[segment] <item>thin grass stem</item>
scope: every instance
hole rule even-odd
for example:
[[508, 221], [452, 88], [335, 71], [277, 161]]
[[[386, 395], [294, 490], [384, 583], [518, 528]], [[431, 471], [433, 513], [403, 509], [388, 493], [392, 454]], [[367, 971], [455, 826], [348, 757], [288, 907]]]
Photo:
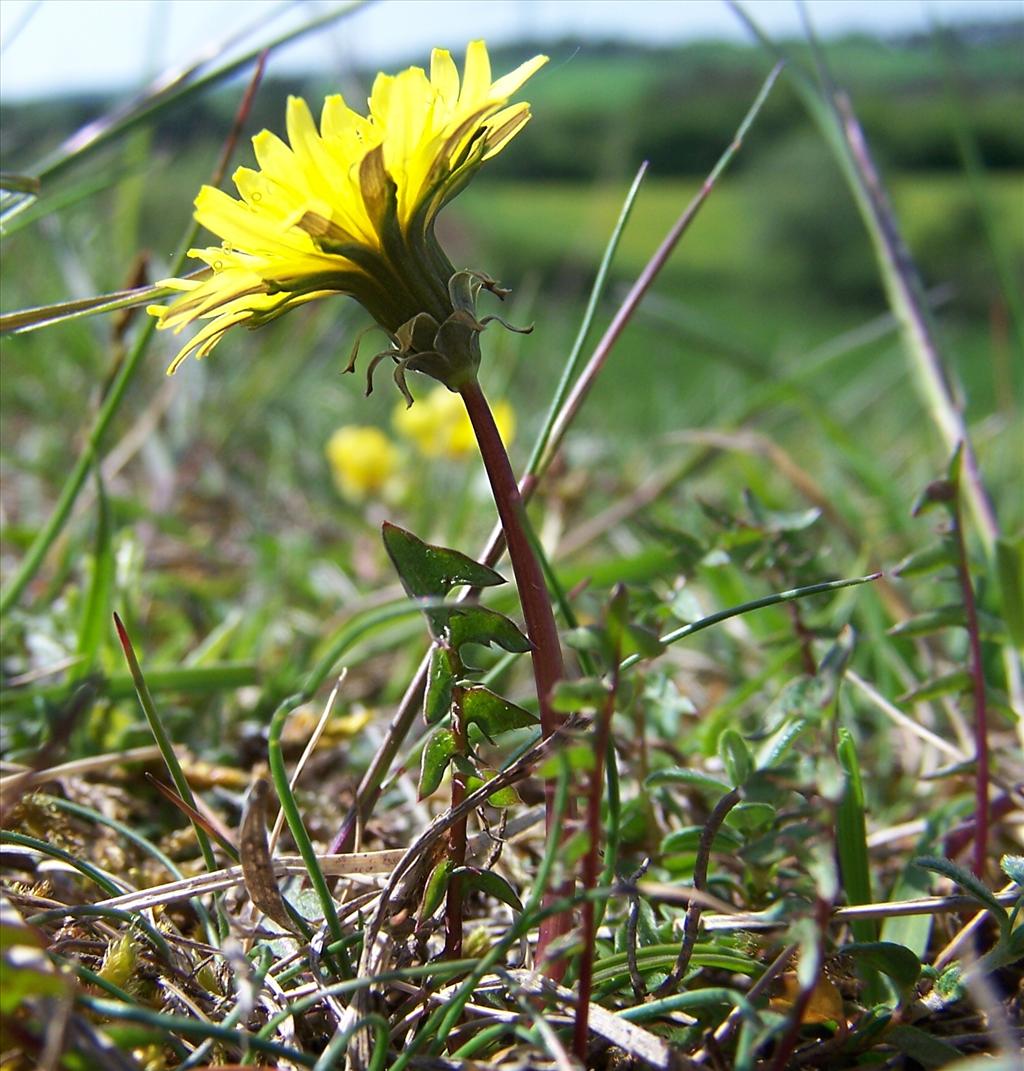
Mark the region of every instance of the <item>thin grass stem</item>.
[[[132, 642], [119, 616], [114, 612], [114, 622], [137, 694], [151, 732], [176, 789], [182, 800], [194, 810], [197, 802], [174, 750], [173, 744], [158, 712], [136, 656]], [[207, 870], [214, 872], [218, 867], [207, 833], [197, 821], [191, 820]]]

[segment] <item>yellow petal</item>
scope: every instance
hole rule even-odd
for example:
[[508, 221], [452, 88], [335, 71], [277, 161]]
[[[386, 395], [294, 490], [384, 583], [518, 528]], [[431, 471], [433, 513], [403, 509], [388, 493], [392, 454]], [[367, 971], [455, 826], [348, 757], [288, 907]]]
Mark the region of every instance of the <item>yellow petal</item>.
[[481, 40], [470, 41], [467, 46], [464, 72], [459, 100], [462, 106], [473, 106], [488, 96], [491, 88], [491, 67], [485, 43]]
[[436, 48], [431, 53], [431, 70], [430, 81], [447, 108], [453, 108], [457, 102], [459, 94], [459, 76], [457, 68], [451, 55], [447, 50]]
[[538, 70], [548, 62], [548, 57], [544, 55], [538, 55], [520, 65], [518, 68], [495, 81], [491, 87], [489, 97], [495, 101], [505, 101], [512, 95]]

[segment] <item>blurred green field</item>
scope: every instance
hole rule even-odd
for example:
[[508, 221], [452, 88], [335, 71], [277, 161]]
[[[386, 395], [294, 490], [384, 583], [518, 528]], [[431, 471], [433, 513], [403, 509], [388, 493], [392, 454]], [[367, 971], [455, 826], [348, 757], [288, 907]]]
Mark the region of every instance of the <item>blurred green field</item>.
[[[810, 471], [827, 476], [836, 433], [896, 480], [892, 498], [907, 500], [928, 476], [934, 440], [894, 329], [823, 362], [809, 356], [887, 315], [868, 238], [843, 187], [831, 172], [786, 182], [775, 172], [755, 171], [721, 182], [662, 274], [653, 293], [619, 343], [580, 419], [578, 437], [641, 474], [652, 439], [690, 428], [735, 426], [754, 416], [760, 429], [801, 452]], [[191, 399], [182, 425], [204, 442], [217, 429], [210, 448], [219, 454], [230, 444], [270, 451], [278, 485], [314, 486], [324, 509], [331, 509], [334, 494], [318, 447], [339, 423], [387, 423], [397, 399], [384, 376], [371, 399], [362, 399], [361, 380], [337, 376], [364, 316], [347, 299], [303, 311], [258, 333], [229, 337], [202, 368], [191, 361], [169, 385], [161, 380], [174, 341], [160, 336], [134, 392], [140, 405], [165, 388]], [[624, 198], [625, 185], [484, 180], [470, 189], [442, 218], [441, 232], [457, 263], [487, 271], [514, 289], [506, 313], [513, 323], [533, 323], [532, 336], [512, 336], [495, 327], [485, 336], [485, 380], [516, 402], [524, 443], [538, 422], [575, 333], [594, 271]], [[996, 486], [1010, 487], [1016, 465], [1021, 369], [1000, 333], [999, 294], [965, 178], [953, 174], [901, 174], [892, 185], [895, 207], [927, 283], [941, 296], [936, 312], [952, 373], [963, 388], [969, 418], [983, 421], [979, 445]], [[84, 294], [123, 286], [133, 249], [150, 249], [149, 276], [160, 277], [164, 252], [187, 221], [187, 193], [197, 185], [211, 153], [195, 154], [129, 176], [85, 205], [69, 207], [47, 221], [62, 243], [42, 241], [37, 224], [8, 239], [9, 256], [23, 267], [4, 286], [9, 307], [39, 304], [66, 296], [71, 282]], [[53, 410], [79, 415], [108, 365], [101, 341], [108, 327], [101, 319], [14, 338], [6, 344], [4, 464], [41, 473], [68, 448], [64, 425], [47, 421]], [[695, 182], [650, 178], [645, 182], [613, 266], [612, 283], [591, 342], [596, 340], [616, 302], [698, 187]], [[1024, 206], [1020, 175], [1000, 173], [987, 179], [986, 190], [1015, 260], [1024, 263]], [[304, 445], [295, 456], [273, 454], [270, 431]], [[1018, 496], [1007, 494], [1003, 506], [1011, 528], [1024, 517]], [[822, 230], [842, 242], [822, 249], [805, 238]], [[847, 297], [834, 281], [837, 263], [853, 281]], [[61, 375], [40, 377], [39, 369], [56, 367]]]
[[[846, 301], [808, 276], [808, 251], [777, 244], [769, 225], [787, 189], [753, 172], [721, 183], [615, 349], [568, 440], [564, 458], [577, 483], [553, 483], [549, 502], [568, 534], [650, 478], [674, 469], [689, 472], [637, 521], [700, 530], [702, 501], [735, 505], [748, 487], [774, 508], [795, 508], [802, 500], [787, 474], [763, 450], [739, 448], [708, 456], [679, 437], [703, 431], [759, 435], [783, 451], [859, 533], [874, 560], [897, 561], [920, 535], [908, 512], [917, 493], [933, 478], [943, 451], [880, 292], [867, 238], [841, 187], [834, 186], [810, 224], [830, 215], [847, 239], [843, 254], [870, 283]], [[223, 654], [257, 661], [288, 678], [321, 635], [318, 614], [334, 620], [388, 577], [374, 530], [383, 516], [448, 545], [477, 544], [492, 525], [476, 460], [408, 459], [419, 494], [388, 506], [345, 501], [334, 486], [323, 447], [343, 424], [375, 424], [389, 432], [399, 398], [383, 368], [373, 395], [364, 399], [362, 374], [340, 375], [365, 315], [345, 298], [305, 308], [258, 332], [233, 334], [203, 363], [189, 361], [171, 381], [164, 374], [175, 340], [158, 335], [105, 447], [123, 459], [106, 487], [125, 571], [120, 582], [162, 663], [181, 658], [226, 620], [235, 621]], [[535, 331], [523, 337], [494, 326], [485, 335], [483, 381], [490, 394], [509, 397], [519, 415], [513, 462], [522, 465], [577, 329], [596, 262], [625, 195], [622, 186], [492, 182], [485, 176], [442, 219], [455, 262], [487, 270], [515, 289], [502, 315]], [[104, 317], [8, 339], [0, 393], [7, 562], [23, 552], [48, 511], [121, 349]], [[15, 307], [123, 286], [132, 249], [152, 248], [149, 277], [160, 277], [162, 255], [186, 221], [186, 196], [177, 189], [177, 170], [160, 166], [125, 179], [87, 204], [70, 207], [8, 239], [9, 256], [22, 268], [5, 283], [5, 300]], [[927, 275], [942, 297], [935, 313], [948, 367], [962, 393], [988, 486], [1008, 532], [1024, 524], [1020, 475], [1022, 373], [1001, 320], [999, 291], [983, 257], [980, 277]], [[42, 607], [63, 590], [58, 611], [24, 619], [30, 651], [66, 650], [84, 595], [94, 523], [86, 511], [69, 528], [31, 600]], [[695, 190], [693, 182], [652, 179], [639, 195], [588, 345], [593, 346], [625, 289]], [[901, 175], [893, 192], [912, 246], [943, 250], [943, 229], [969, 197], [965, 180], [949, 175]], [[1018, 257], [1022, 254], [1020, 177], [1000, 174], [986, 184]], [[577, 568], [602, 568], [607, 549], [600, 540], [584, 551]], [[842, 573], [864, 568], [836, 545], [831, 566]], [[102, 662], [114, 672], [120, 657], [108, 643]], [[976, 230], [969, 234], [974, 253], [984, 245]], [[22, 670], [45, 655], [10, 662]]]

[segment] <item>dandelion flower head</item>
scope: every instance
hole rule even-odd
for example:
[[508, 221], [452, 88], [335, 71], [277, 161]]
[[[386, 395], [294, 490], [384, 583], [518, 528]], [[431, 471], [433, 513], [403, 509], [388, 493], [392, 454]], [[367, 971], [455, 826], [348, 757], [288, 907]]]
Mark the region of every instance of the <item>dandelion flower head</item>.
[[239, 167], [233, 177], [239, 198], [205, 185], [195, 200], [195, 219], [223, 240], [223, 245], [189, 251], [207, 266], [199, 275], [163, 283], [180, 295], [168, 305], [149, 306], [160, 328], [178, 332], [197, 323], [201, 327], [175, 356], [170, 373], [191, 353], [203, 358], [233, 326], [258, 327], [297, 306], [338, 292], [356, 298], [389, 335], [393, 348], [412, 368], [445, 380], [454, 351], [472, 347], [482, 325], [475, 320], [471, 304], [482, 285], [492, 289], [486, 277], [455, 271], [433, 234], [436, 215], [463, 187], [484, 162], [502, 150], [530, 119], [529, 104], [507, 101], [547, 59], [540, 55], [493, 82], [485, 43], [470, 42], [461, 78], [449, 51], [434, 49], [428, 74], [420, 67], [375, 77], [365, 117], [348, 106], [340, 94], [325, 99], [318, 128], [304, 99], [289, 97], [286, 120], [288, 143], [266, 129], [252, 139], [258, 168]]

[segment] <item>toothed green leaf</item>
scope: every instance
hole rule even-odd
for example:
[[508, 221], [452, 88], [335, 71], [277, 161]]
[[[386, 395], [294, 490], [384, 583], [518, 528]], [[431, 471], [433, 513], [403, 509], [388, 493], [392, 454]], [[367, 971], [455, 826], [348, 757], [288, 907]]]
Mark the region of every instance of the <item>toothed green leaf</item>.
[[455, 586], [467, 585], [478, 587], [492, 586], [504, 583], [504, 578], [488, 566], [479, 563], [459, 551], [426, 543], [411, 533], [386, 521], [383, 527], [383, 540], [407, 593], [414, 598], [446, 596]]
[[537, 716], [500, 696], [481, 685], [474, 685], [465, 690], [462, 701], [462, 712], [465, 723], [477, 725], [488, 738], [510, 730], [528, 727], [537, 724], [538, 720]]
[[447, 628], [450, 643], [458, 651], [464, 643], [473, 643], [485, 646], [495, 645], [511, 653], [526, 653], [532, 649], [532, 644], [511, 619], [493, 610], [480, 606], [454, 608], [449, 612]]

